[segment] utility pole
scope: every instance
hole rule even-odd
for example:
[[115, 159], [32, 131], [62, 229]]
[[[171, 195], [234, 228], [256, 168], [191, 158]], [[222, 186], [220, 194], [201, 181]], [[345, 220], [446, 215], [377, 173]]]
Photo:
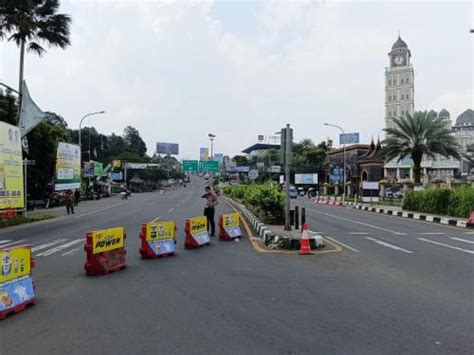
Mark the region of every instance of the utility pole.
[[285, 183], [285, 230], [291, 230], [290, 215], [290, 199], [289, 195], [290, 183], [290, 170], [291, 148], [291, 135], [290, 124], [287, 124], [284, 130], [285, 139], [284, 156]]

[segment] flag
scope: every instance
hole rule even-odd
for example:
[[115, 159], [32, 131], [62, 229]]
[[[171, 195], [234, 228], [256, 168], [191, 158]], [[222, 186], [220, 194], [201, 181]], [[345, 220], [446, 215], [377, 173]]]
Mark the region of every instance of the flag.
[[22, 86], [22, 94], [20, 115], [19, 126], [22, 138], [23, 137], [46, 118], [47, 114], [40, 109], [31, 98], [25, 81], [23, 81]]

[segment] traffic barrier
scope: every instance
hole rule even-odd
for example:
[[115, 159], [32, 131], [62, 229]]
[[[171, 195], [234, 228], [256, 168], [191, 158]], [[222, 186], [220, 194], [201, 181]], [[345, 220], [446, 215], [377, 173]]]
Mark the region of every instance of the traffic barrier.
[[16, 218], [17, 214], [17, 211], [13, 209], [6, 209], [4, 212], [0, 213], [0, 218], [9, 219], [11, 219]]
[[230, 214], [224, 214], [220, 216], [219, 221], [219, 225], [220, 229], [219, 232], [219, 236], [220, 240], [228, 241], [240, 238], [242, 234], [240, 227], [240, 217], [238, 213], [232, 213]]
[[142, 259], [154, 258], [164, 256], [171, 256], [175, 254], [176, 234], [177, 227], [175, 221], [163, 221], [151, 223], [143, 224], [140, 235], [141, 243], [141, 247], [139, 251], [141, 255]]
[[6, 318], [9, 314], [22, 312], [28, 307], [36, 304], [34, 289], [35, 287], [31, 275], [32, 270], [35, 266], [35, 262], [31, 255], [31, 248], [28, 244], [9, 248], [0, 249], [0, 259], [1, 263], [0, 278], [0, 320]]
[[303, 227], [303, 231], [301, 239], [300, 248], [300, 250], [298, 252], [299, 255], [312, 255], [310, 243], [309, 239], [308, 228], [307, 224], [304, 224]]
[[127, 267], [125, 256], [126, 252], [125, 247], [125, 240], [126, 236], [123, 227], [119, 227], [109, 229], [87, 232], [86, 242], [84, 249], [87, 255], [87, 259], [84, 268], [88, 276], [102, 275], [121, 270]]
[[207, 216], [201, 216], [197, 217], [186, 219], [185, 232], [185, 248], [189, 249], [202, 247], [202, 246], [210, 244], [210, 239], [207, 228]]
[[329, 199], [325, 199], [322, 203], [322, 204], [327, 205], [329, 203]]
[[474, 227], [474, 210], [470, 212], [470, 214], [469, 218], [467, 222], [467, 226], [470, 227]]

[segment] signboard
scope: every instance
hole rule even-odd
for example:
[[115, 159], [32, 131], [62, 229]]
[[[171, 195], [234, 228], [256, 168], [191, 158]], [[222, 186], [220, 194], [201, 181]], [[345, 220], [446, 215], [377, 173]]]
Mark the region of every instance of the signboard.
[[234, 167], [229, 167], [227, 170], [227, 172], [232, 173], [246, 173], [250, 171], [250, 167], [246, 166], [236, 166]]
[[176, 226], [174, 221], [161, 221], [163, 222], [149, 223], [146, 226], [146, 240], [150, 247], [156, 255], [160, 255], [164, 254], [173, 253], [175, 250], [175, 240], [174, 242]]
[[364, 181], [362, 185], [363, 189], [367, 189], [378, 190], [379, 188], [379, 182], [374, 182]]
[[311, 173], [307, 174], [295, 174], [295, 184], [318, 184], [318, 174], [314, 174]]
[[209, 160], [209, 152], [207, 147], [201, 147], [200, 150], [200, 160], [203, 161]]
[[158, 154], [177, 155], [179, 154], [179, 144], [174, 143], [170, 143], [158, 142], [156, 145], [156, 153]]
[[279, 178], [279, 182], [280, 184], [284, 184], [285, 182], [285, 176], [284, 175], [280, 175]]
[[94, 176], [94, 172], [95, 166], [93, 162], [86, 162], [84, 163], [83, 176], [86, 177], [92, 177]]
[[223, 161], [224, 156], [223, 153], [214, 153], [214, 160], [220, 162], [218, 163], [222, 163]]
[[96, 231], [92, 231], [92, 238], [93, 248], [92, 253], [95, 254], [112, 250], [124, 247], [124, 231], [123, 227], [117, 227], [119, 228], [114, 228]]
[[112, 167], [115, 169], [121, 168], [121, 160], [113, 160], [112, 163]]
[[202, 245], [210, 242], [209, 235], [207, 229], [207, 217], [203, 216], [200, 217], [190, 218], [190, 232], [194, 240], [200, 245]]
[[217, 161], [201, 161], [200, 164], [200, 169], [201, 171], [212, 172], [218, 172], [219, 170], [219, 162]]
[[19, 209], [24, 207], [23, 167], [22, 160], [22, 148], [19, 128], [0, 121], [0, 209], [5, 209], [10, 208]]
[[240, 237], [241, 235], [239, 216], [239, 214], [237, 213], [232, 213], [230, 214], [224, 214], [223, 217], [223, 227], [227, 233], [230, 238]]
[[378, 202], [379, 200], [379, 182], [374, 182], [364, 181], [362, 184], [362, 201], [365, 202]]
[[68, 144], [70, 143], [59, 142], [58, 144], [56, 161], [55, 182], [55, 190], [57, 191], [79, 189], [81, 180], [80, 173], [80, 149], [78, 145]]
[[94, 175], [100, 177], [103, 175], [104, 171], [103, 164], [99, 162], [94, 161]]
[[199, 161], [195, 160], [183, 160], [182, 166], [182, 170], [186, 172], [196, 172], [198, 171]]
[[281, 171], [281, 166], [277, 165], [273, 165], [275, 166], [271, 166], [270, 171], [270, 172], [275, 173], [280, 173]]
[[141, 170], [144, 169], [151, 167], [161, 167], [161, 164], [151, 163], [129, 163], [125, 164], [126, 168], [131, 169]]
[[31, 251], [30, 247], [15, 247], [17, 248], [10, 249], [0, 250], [0, 260], [1, 264], [0, 277], [0, 284], [20, 277], [25, 276], [30, 274], [30, 263]]
[[339, 139], [340, 137], [340, 144], [358, 144], [359, 142], [359, 133], [357, 132], [353, 132], [355, 133], [348, 133], [340, 134]]
[[250, 179], [255, 180], [258, 176], [259, 174], [257, 170], [253, 169], [249, 171], [248, 175]]
[[120, 172], [113, 172], [111, 173], [111, 177], [112, 181], [122, 181], [123, 179], [123, 174], [120, 170]]

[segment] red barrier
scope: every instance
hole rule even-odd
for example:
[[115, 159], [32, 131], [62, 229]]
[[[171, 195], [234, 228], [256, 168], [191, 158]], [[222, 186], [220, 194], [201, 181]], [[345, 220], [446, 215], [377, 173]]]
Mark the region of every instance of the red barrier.
[[17, 211], [15, 210], [10, 209], [6, 209], [4, 212], [0, 213], [0, 218], [9, 219], [11, 219], [16, 218], [17, 214]]
[[474, 227], [474, 210], [470, 212], [470, 214], [469, 218], [467, 222], [467, 226], [472, 227]]
[[322, 203], [322, 204], [327, 205], [329, 203], [329, 199], [325, 199]]
[[125, 258], [126, 253], [125, 244], [126, 235], [122, 227], [96, 231], [87, 233], [86, 242], [84, 249], [87, 255], [87, 259], [84, 268], [88, 276], [103, 275], [113, 272], [125, 269], [127, 266]]
[[141, 247], [139, 251], [141, 255], [142, 259], [147, 259], [165, 256], [173, 256], [175, 253], [175, 248], [176, 240], [175, 238], [177, 229], [175, 221], [164, 221], [162, 222], [142, 224], [141, 234], [140, 232]]
[[233, 213], [231, 214], [225, 214], [220, 216], [219, 221], [219, 239], [225, 241], [229, 241], [237, 239], [241, 237], [242, 233], [241, 234], [239, 215], [238, 213]]
[[210, 241], [209, 236], [207, 230], [207, 219], [205, 216], [186, 219], [185, 228], [185, 249], [192, 249], [201, 247], [205, 245], [209, 245]]
[[0, 249], [0, 261], [1, 265], [0, 280], [0, 320], [4, 319], [11, 314], [22, 312], [28, 307], [37, 304], [34, 292], [35, 286], [31, 276], [31, 272], [35, 265], [35, 261], [31, 255], [31, 249], [30, 245], [23, 245], [4, 249]]

